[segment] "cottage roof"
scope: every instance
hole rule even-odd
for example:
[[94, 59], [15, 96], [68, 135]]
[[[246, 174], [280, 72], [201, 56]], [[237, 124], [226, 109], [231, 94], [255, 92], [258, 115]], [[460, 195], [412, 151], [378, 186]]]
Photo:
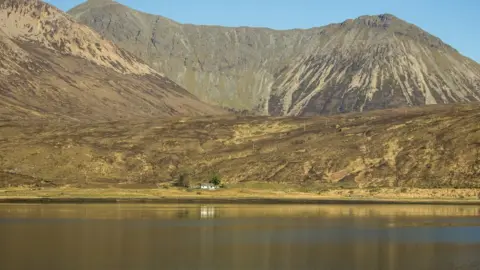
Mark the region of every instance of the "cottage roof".
[[215, 186], [211, 183], [202, 183], [201, 186]]

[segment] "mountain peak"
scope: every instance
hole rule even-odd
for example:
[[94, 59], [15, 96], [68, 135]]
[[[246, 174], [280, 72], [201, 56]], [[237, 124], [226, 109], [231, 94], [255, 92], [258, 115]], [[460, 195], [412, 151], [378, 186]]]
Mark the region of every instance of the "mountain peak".
[[399, 18], [392, 14], [388, 13], [382, 13], [384, 14], [370, 15], [363, 15], [358, 17], [358, 19], [362, 19], [366, 18], [375, 19], [383, 21], [401, 20]]
[[181, 87], [144, 63], [132, 54], [114, 44], [87, 26], [77, 22], [60, 10], [42, 1], [36, 0], [0, 0], [0, 119], [24, 119], [32, 117], [73, 119], [108, 120], [123, 118], [179, 115], [208, 114], [220, 111], [200, 101]]
[[391, 27], [402, 28], [407, 28], [413, 26], [413, 25], [402, 19], [394, 15], [387, 13], [383, 14], [373, 15], [363, 15], [353, 19], [348, 19], [340, 24], [346, 26], [348, 25], [353, 26], [365, 26], [373, 28], [382, 28], [386, 29]]
[[417, 42], [423, 43], [429, 46], [458, 53], [454, 48], [445, 43], [439, 38], [431, 34], [417, 26], [386, 12], [385, 14], [360, 16], [354, 19], [348, 19], [338, 25], [351, 30], [359, 30], [356, 28], [367, 28], [390, 34], [393, 39], [402, 38], [409, 38]]
[[360, 22], [374, 24], [379, 24], [379, 25], [392, 23], [393, 21], [397, 20], [402, 21], [397, 17], [391, 14], [385, 13], [386, 14], [370, 15], [363, 15], [356, 18], [355, 21]]
[[88, 0], [83, 3], [85, 4], [91, 4], [89, 5], [94, 4], [92, 5], [99, 4], [107, 4], [116, 3], [116, 1], [114, 0]]
[[101, 4], [99, 5], [106, 4], [118, 3], [114, 0], [88, 0], [85, 2], [83, 3], [87, 3], [91, 5], [93, 4], [94, 5]]
[[150, 67], [135, 60], [136, 57], [129, 53], [122, 50], [112, 42], [103, 38], [97, 33], [88, 27], [78, 23], [69, 16], [58, 9], [40, 0], [4, 0], [0, 7], [0, 24], [3, 25], [2, 29], [9, 37], [22, 40], [39, 43], [45, 47], [63, 54], [80, 57], [88, 60], [98, 65], [110, 68], [123, 73], [146, 74], [155, 72]]

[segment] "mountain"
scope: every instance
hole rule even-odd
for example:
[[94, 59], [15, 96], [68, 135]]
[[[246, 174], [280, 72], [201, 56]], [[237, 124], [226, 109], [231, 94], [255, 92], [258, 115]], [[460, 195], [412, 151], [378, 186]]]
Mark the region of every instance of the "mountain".
[[407, 106], [468, 102], [480, 100], [480, 65], [462, 55], [436, 37], [392, 15], [365, 16], [318, 28], [280, 31], [265, 28], [205, 26], [178, 23], [166, 18], [137, 11], [113, 1], [97, 0], [83, 3], [68, 12], [78, 21], [90, 26], [107, 39], [112, 40], [176, 82], [203, 100], [235, 109], [254, 109], [264, 114], [275, 115], [300, 115], [325, 114]]
[[0, 0], [0, 119], [22, 119], [30, 117], [108, 120], [123, 118], [180, 115], [198, 115], [219, 113], [221, 110], [201, 102], [193, 95], [144, 63], [132, 54], [120, 48], [83, 24], [79, 24], [68, 15], [54, 7], [38, 0]]

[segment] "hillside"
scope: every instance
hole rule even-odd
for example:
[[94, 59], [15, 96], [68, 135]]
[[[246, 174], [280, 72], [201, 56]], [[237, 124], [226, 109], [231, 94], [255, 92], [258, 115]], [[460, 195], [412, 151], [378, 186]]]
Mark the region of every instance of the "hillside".
[[226, 116], [222, 117], [178, 118], [138, 121], [120, 121], [91, 124], [66, 122], [38, 121], [33, 122], [9, 121], [0, 122], [0, 186], [61, 187], [117, 187], [121, 188], [156, 187], [165, 183], [174, 183], [182, 173], [190, 177], [191, 184], [207, 181], [215, 171], [228, 186], [243, 184], [273, 187], [282, 184], [285, 190], [288, 186], [298, 185], [314, 191], [330, 187], [409, 187], [432, 188], [442, 187], [479, 188], [480, 166], [480, 104], [462, 105], [463, 106], [438, 105], [406, 110], [400, 109], [322, 117], [299, 118], [245, 117]]
[[480, 100], [480, 65], [461, 55], [454, 49], [421, 29], [392, 15], [364, 16], [351, 20], [316, 28], [279, 31], [264, 28], [205, 26], [182, 24], [160, 16], [143, 13], [112, 1], [97, 0], [84, 3], [68, 11], [76, 20], [90, 26], [107, 39], [112, 40], [205, 101], [240, 110], [247, 109], [270, 115], [300, 115], [327, 114], [430, 104], [441, 104], [476, 101]]
[[138, 58], [105, 39], [93, 30], [76, 22], [69, 16], [56, 8], [38, 0], [2, 0], [0, 6], [0, 119], [57, 118], [107, 120], [141, 117], [153, 117], [177, 115], [199, 115], [221, 113], [219, 109], [207, 105], [178, 85], [142, 62]]

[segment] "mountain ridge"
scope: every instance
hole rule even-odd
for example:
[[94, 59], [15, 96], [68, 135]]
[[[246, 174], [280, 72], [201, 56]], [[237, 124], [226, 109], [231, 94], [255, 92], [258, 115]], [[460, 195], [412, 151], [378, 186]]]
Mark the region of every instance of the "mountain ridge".
[[[267, 115], [296, 115], [327, 114], [345, 112], [440, 103], [467, 102], [480, 100], [480, 64], [463, 56], [449, 45], [418, 27], [389, 14], [374, 16], [364, 16], [325, 26], [298, 30], [276, 30], [265, 28], [242, 27], [202, 26], [190, 24], [181, 24], [161, 16], [141, 12], [115, 2], [95, 5], [86, 2], [70, 10], [70, 14], [80, 22], [89, 25], [103, 35], [145, 61], [156, 70], [160, 71], [204, 101], [236, 109], [254, 109]], [[376, 85], [372, 86], [386, 96], [382, 101], [372, 101], [370, 86], [374, 84], [373, 73], [384, 69], [388, 71], [378, 80], [390, 86]], [[334, 80], [324, 82], [316, 73], [324, 74], [324, 80], [333, 69]], [[308, 60], [324, 67], [318, 69], [304, 62]], [[360, 72], [356, 69], [362, 66], [372, 66]], [[370, 81], [370, 84], [359, 84], [359, 80]], [[313, 73], [316, 79], [308, 79]], [[298, 70], [297, 65], [306, 71]], [[358, 85], [352, 90], [349, 86]]]
[[[300, 31], [307, 31], [337, 25], [344, 25], [354, 21], [381, 18], [391, 18], [401, 21], [417, 28], [431, 36], [439, 40], [451, 49], [459, 53], [456, 49], [445, 43], [438, 37], [429, 33], [425, 30], [398, 17], [391, 13], [386, 13], [362, 15], [356, 17], [352, 19], [346, 19], [340, 22], [333, 22], [328, 24], [304, 28], [296, 28], [280, 29], [264, 26], [249, 26], [245, 25], [231, 26], [227, 26], [215, 24], [205, 24], [185, 23], [157, 14], [131, 8], [114, 0], [87, 0], [78, 5], [66, 11], [66, 12], [74, 17], [80, 16], [75, 11], [85, 5], [93, 3], [100, 5], [95, 8], [106, 6], [104, 5], [109, 4], [116, 5], [133, 10], [136, 12], [145, 14], [145, 15], [157, 17], [171, 22], [178, 25], [186, 25], [202, 27], [216, 27], [228, 29], [233, 29], [242, 28], [264, 30], [279, 32]], [[473, 61], [479, 63], [472, 58], [462, 54], [462, 56], [466, 57]], [[87, 8], [92, 8], [92, 6], [88, 6]]]

